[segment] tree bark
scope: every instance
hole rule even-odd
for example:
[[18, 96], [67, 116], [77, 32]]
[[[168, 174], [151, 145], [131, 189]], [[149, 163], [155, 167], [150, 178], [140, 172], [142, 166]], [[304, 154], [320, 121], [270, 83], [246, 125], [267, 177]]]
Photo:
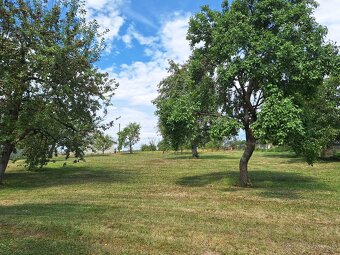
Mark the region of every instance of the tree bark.
[[132, 144], [130, 142], [129, 147], [130, 154], [132, 154], [133, 153], [132, 148]]
[[10, 156], [13, 150], [13, 146], [10, 144], [8, 143], [3, 145], [3, 148], [0, 155], [0, 184], [2, 184], [4, 176], [4, 174], [6, 170], [8, 163], [10, 159]]
[[191, 147], [192, 153], [192, 157], [196, 159], [200, 158], [199, 157], [197, 147], [196, 145], [192, 145]]
[[244, 151], [242, 156], [240, 160], [239, 169], [240, 170], [239, 183], [241, 187], [250, 187], [251, 185], [250, 179], [248, 175], [248, 163], [255, 149], [255, 146], [256, 140], [252, 132], [251, 128], [246, 128], [245, 133], [246, 131], [246, 143]]

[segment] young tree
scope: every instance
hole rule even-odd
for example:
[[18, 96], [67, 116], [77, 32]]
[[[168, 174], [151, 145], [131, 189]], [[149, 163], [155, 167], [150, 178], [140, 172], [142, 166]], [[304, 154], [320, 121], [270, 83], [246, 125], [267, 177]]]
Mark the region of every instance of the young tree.
[[21, 148], [26, 156], [26, 161], [29, 168], [46, 164], [57, 148], [64, 148], [68, 154], [73, 151], [76, 157], [81, 157], [90, 139], [90, 134], [101, 125], [102, 118], [96, 114], [99, 109], [108, 106], [116, 84], [113, 80], [109, 80], [107, 74], [101, 73], [94, 67], [94, 63], [99, 60], [100, 54], [104, 47], [104, 43], [97, 32], [98, 26], [96, 22], [86, 23], [84, 10], [81, 2], [74, 0], [50, 2], [42, 0], [33, 1], [2, 1], [0, 7], [0, 145], [0, 182], [2, 181], [11, 153], [17, 148]]
[[104, 154], [104, 152], [112, 147], [115, 143], [112, 137], [108, 135], [103, 134], [99, 132], [97, 132], [94, 137], [94, 147], [98, 150], [102, 151], [102, 154]]
[[129, 125], [123, 129], [123, 130], [118, 133], [118, 147], [120, 151], [122, 147], [129, 147], [129, 152], [132, 153], [133, 153], [132, 146], [137, 143], [140, 139], [140, 131], [141, 127], [140, 124], [138, 124], [134, 122], [135, 123], [129, 123]]
[[[248, 175], [248, 163], [255, 148], [255, 143], [262, 133], [270, 134], [270, 138], [283, 142], [308, 135], [304, 130], [303, 113], [301, 109], [301, 98], [312, 98], [326, 75], [339, 68], [338, 53], [336, 46], [325, 42], [326, 28], [316, 23], [312, 13], [318, 4], [313, 0], [234, 0], [230, 7], [227, 0], [223, 2], [222, 11], [214, 11], [204, 6], [201, 12], [191, 18], [188, 35], [193, 51], [192, 58], [196, 60], [201, 72], [210, 73], [216, 80], [215, 86], [219, 97], [218, 105], [226, 119], [235, 120], [242, 125], [246, 135], [246, 145], [240, 161], [240, 186], [251, 186], [250, 179]], [[307, 146], [302, 148], [303, 155], [308, 153], [304, 148], [311, 148]]]

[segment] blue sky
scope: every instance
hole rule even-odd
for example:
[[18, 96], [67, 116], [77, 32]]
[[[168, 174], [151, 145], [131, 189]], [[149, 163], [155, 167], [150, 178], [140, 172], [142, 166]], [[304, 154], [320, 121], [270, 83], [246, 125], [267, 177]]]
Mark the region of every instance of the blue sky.
[[[96, 19], [102, 28], [111, 30], [105, 36], [108, 46], [101, 59], [97, 64], [100, 69], [109, 73], [111, 77], [116, 79], [120, 84], [113, 99], [113, 107], [109, 108], [108, 120], [112, 120], [120, 116], [114, 127], [107, 132], [115, 138], [119, 122], [122, 128], [130, 122], [138, 122], [142, 126], [140, 143], [136, 147], [143, 143], [148, 143], [149, 138], [161, 139], [157, 134], [157, 119], [154, 115], [155, 109], [151, 102], [157, 95], [157, 84], [168, 75], [166, 71], [168, 58], [182, 63], [188, 58], [190, 51], [188, 43], [185, 39], [190, 16], [200, 11], [201, 5], [208, 5], [213, 9], [220, 9], [222, 0], [98, 0], [86, 0], [87, 20]], [[340, 43], [340, 12], [338, 6], [340, 0], [318, 0], [320, 6], [315, 15], [318, 22], [329, 27], [329, 38]]]

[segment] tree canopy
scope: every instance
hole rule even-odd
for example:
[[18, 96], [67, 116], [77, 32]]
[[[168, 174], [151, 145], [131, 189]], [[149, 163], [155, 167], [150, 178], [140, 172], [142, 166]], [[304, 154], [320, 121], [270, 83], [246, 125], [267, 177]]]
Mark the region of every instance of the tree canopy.
[[110, 135], [104, 134], [100, 132], [96, 132], [93, 138], [94, 138], [94, 145], [95, 149], [101, 151], [103, 155], [105, 151], [111, 148], [116, 143], [112, 137]]
[[[209, 140], [209, 119], [205, 114], [216, 111], [214, 86], [210, 84], [214, 81], [208, 76], [202, 73], [202, 77], [195, 73], [195, 62], [189, 62], [183, 66], [170, 61], [170, 66], [168, 70], [170, 75], [159, 83], [158, 88], [159, 96], [153, 101], [157, 109], [156, 114], [159, 118], [158, 126], [163, 138], [170, 142], [173, 149], [177, 150], [184, 146], [191, 147], [193, 157], [198, 158], [197, 146], [206, 144]], [[199, 90], [194, 87], [195, 82], [200, 83]]]
[[[328, 30], [316, 22], [313, 16], [313, 12], [318, 5], [314, 0], [234, 0], [230, 6], [226, 0], [222, 5], [222, 11], [215, 11], [206, 6], [202, 8], [202, 11], [191, 18], [187, 37], [193, 50], [192, 59], [196, 64], [196, 71], [208, 74], [215, 80], [213, 84], [218, 97], [217, 105], [221, 114], [228, 123], [236, 123], [229, 120], [236, 120], [246, 132], [246, 144], [243, 156], [240, 161], [240, 186], [246, 186], [252, 185], [248, 174], [248, 162], [252, 155], [257, 140], [269, 138], [278, 142], [300, 141], [299, 149], [302, 155], [310, 155], [317, 148], [310, 145], [308, 139], [309, 135], [304, 118], [304, 102], [309, 99], [313, 99], [327, 75], [339, 72], [339, 62], [338, 49], [334, 44], [324, 41]], [[195, 83], [198, 91], [200, 83]]]
[[44, 165], [57, 149], [64, 149], [67, 154], [74, 152], [76, 157], [82, 157], [88, 143], [90, 136], [99, 126], [103, 125], [102, 119], [97, 112], [109, 105], [114, 90], [117, 85], [114, 81], [109, 79], [107, 74], [100, 72], [93, 64], [100, 59], [100, 54], [104, 48], [104, 42], [98, 32], [98, 25], [95, 21], [86, 23], [85, 18], [85, 12], [81, 2], [76, 0], [54, 1], [50, 3], [44, 0], [24, 1], [2, 1], [0, 8], [0, 144], [0, 183], [6, 168], [10, 154], [17, 148], [22, 148], [29, 168]]
[[118, 132], [118, 146], [119, 152], [122, 148], [123, 147], [128, 147], [130, 153], [134, 153], [133, 152], [132, 146], [137, 143], [140, 139], [140, 131], [141, 127], [139, 123], [133, 122], [134, 123], [129, 123], [122, 131]]

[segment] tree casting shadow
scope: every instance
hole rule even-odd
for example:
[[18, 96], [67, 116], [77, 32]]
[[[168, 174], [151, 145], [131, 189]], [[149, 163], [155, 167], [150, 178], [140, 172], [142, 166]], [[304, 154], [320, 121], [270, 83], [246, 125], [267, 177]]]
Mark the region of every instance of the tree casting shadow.
[[[329, 191], [331, 189], [324, 183], [320, 182], [315, 178], [297, 173], [292, 173], [273, 171], [258, 170], [256, 171], [249, 171], [254, 188], [262, 189], [265, 190], [259, 194], [264, 197], [281, 198], [295, 199], [299, 198], [298, 192], [305, 190], [325, 190]], [[203, 187], [212, 183], [217, 182], [223, 179], [227, 179], [236, 186], [238, 182], [239, 174], [238, 170], [230, 172], [216, 172], [207, 174], [183, 177], [176, 182], [177, 185], [192, 187]]]

